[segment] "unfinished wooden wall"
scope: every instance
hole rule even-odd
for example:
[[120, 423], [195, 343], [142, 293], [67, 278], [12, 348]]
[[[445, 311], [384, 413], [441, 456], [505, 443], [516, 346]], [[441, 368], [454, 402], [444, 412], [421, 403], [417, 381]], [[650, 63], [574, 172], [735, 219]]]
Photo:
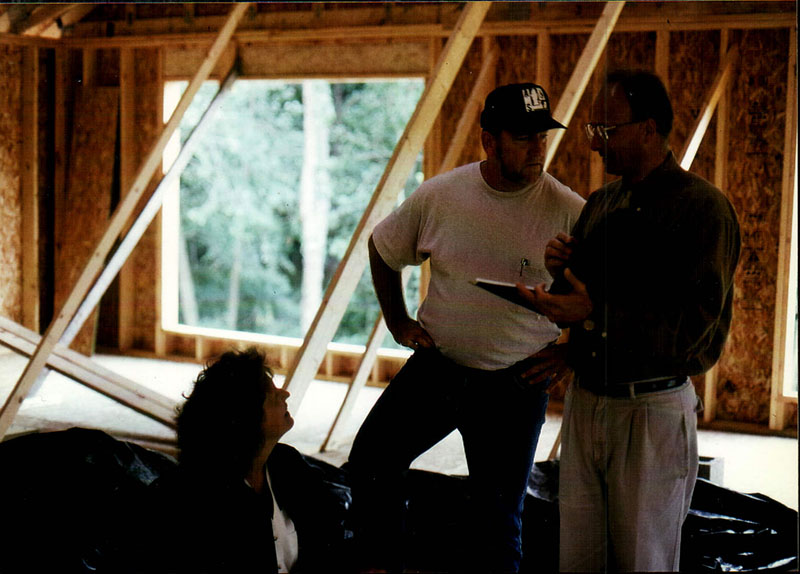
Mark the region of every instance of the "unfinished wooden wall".
[[22, 47], [0, 44], [0, 134], [4, 134], [0, 141], [0, 227], [0, 314], [20, 323], [22, 310], [21, 226], [20, 181], [21, 139], [21, 113]]
[[[451, 142], [463, 110], [482, 65], [482, 43], [475, 41], [471, 47], [455, 79], [448, 95], [444, 102], [440, 116], [441, 120], [441, 156], [444, 157]], [[467, 139], [457, 165], [461, 165], [479, 160], [484, 157], [480, 140], [480, 135], [478, 129], [473, 129]]]
[[[139, 242], [127, 264], [133, 268], [134, 284], [132, 288], [134, 306], [132, 330], [135, 348], [156, 349], [156, 326], [160, 318], [159, 299], [158, 293], [160, 272], [160, 233], [161, 219], [159, 214], [153, 221]], [[135, 166], [137, 170], [163, 129], [163, 106], [162, 55], [160, 49], [137, 49], [134, 54], [135, 72], [135, 125], [137, 130], [134, 151], [136, 158]], [[157, 172], [145, 197], [149, 195], [160, 177]]]
[[[55, 263], [55, 308], [60, 309], [71, 292], [105, 230], [110, 213], [119, 94], [117, 89], [84, 84], [77, 94], [70, 156], [71, 162], [64, 208], [58, 215], [61, 219]], [[96, 315], [94, 312], [86, 321], [70, 347], [85, 354], [93, 352]]]
[[[723, 188], [739, 213], [743, 236], [742, 260], [737, 271], [733, 330], [718, 368], [717, 419], [766, 424], [769, 413], [783, 156], [789, 29], [729, 30], [726, 43], [740, 47], [741, 55], [730, 84], [729, 122], [723, 137], [716, 134], [716, 119], [712, 119], [691, 170], [713, 182], [717, 176], [717, 138], [722, 139], [727, 151], [727, 181]], [[599, 159], [591, 152], [582, 127], [588, 119], [589, 107], [605, 70], [616, 67], [655, 68], [666, 37], [666, 79], [676, 112], [671, 144], [676, 153], [680, 152], [719, 68], [721, 30], [687, 30], [683, 31], [616, 31], [567, 129], [549, 172], [585, 197], [607, 179]], [[443, 107], [439, 131], [433, 135], [440, 158], [444, 156], [489, 46], [497, 44], [501, 56], [495, 71], [495, 84], [533, 80], [546, 86], [554, 109], [588, 39], [588, 33], [559, 32], [548, 35], [543, 48], [541, 35], [486, 35], [472, 47]], [[0, 313], [17, 321], [21, 320], [20, 169], [22, 46], [0, 44], [0, 181]], [[190, 356], [206, 343], [160, 333], [160, 218], [155, 219], [131, 257], [118, 287], [120, 295], [130, 301], [124, 321], [120, 316], [120, 348], [160, 353], [166, 350]], [[162, 129], [163, 81], [174, 67], [199, 50], [198, 44], [171, 44], [165, 47], [133, 48], [133, 96], [127, 93], [135, 127], [134, 140], [125, 144], [138, 165]], [[78, 122], [81, 75], [91, 72], [95, 85], [115, 89], [120, 86], [120, 49], [97, 49], [88, 65], [81, 61], [87, 50], [70, 49], [67, 57], [64, 131], [73, 134], [73, 111]], [[55, 50], [40, 49], [40, 100], [51, 101], [50, 70], [59, 68]], [[58, 145], [46, 139], [52, 128], [51, 108], [39, 102], [41, 164], [58, 161], [47, 151]], [[460, 164], [483, 158], [477, 122], [462, 152]], [[444, 36], [416, 41], [412, 59], [417, 70], [427, 45], [435, 62], [435, 46], [444, 44]], [[533, 11], [569, 9], [546, 4], [512, 6], [498, 4], [496, 10], [530, 10], [530, 14], [505, 14], [517, 18], [533, 18]], [[55, 229], [68, 234], [71, 216], [56, 207]], [[112, 184], [97, 182], [98, 200], [114, 202]], [[54, 167], [40, 171], [40, 189], [60, 188], [50, 180]], [[537, 59], [550, 50], [544, 78], [537, 77]], [[658, 10], [660, 3], [631, 4], [631, 10]], [[258, 74], [265, 74], [263, 58], [254, 58]], [[274, 357], [277, 364], [285, 364], [290, 358], [286, 353]], [[788, 419], [796, 426], [797, 414], [794, 405]], [[704, 382], [700, 376], [694, 382], [702, 395]], [[62, 244], [75, 257], [72, 240]], [[153, 7], [162, 16], [173, 7]], [[131, 7], [109, 5], [104, 10], [123, 10]], [[68, 166], [74, 170], [80, 163], [73, 157]], [[208, 348], [215, 352], [219, 346], [209, 339]], [[180, 69], [180, 75], [193, 72], [192, 66]], [[70, 173], [70, 181], [80, 182], [79, 174]], [[183, 14], [184, 6], [174, 6], [175, 14]], [[145, 18], [148, 7], [135, 8]], [[206, 9], [197, 4], [194, 16]], [[563, 392], [556, 388], [554, 400]], [[70, 145], [61, 151], [69, 155]], [[399, 40], [385, 42], [390, 47]], [[100, 203], [91, 207], [104, 210]]]
[[[673, 101], [682, 103], [674, 106], [674, 120], [671, 144], [677, 155], [681, 151], [692, 127], [701, 110], [708, 89], [712, 85], [719, 68], [720, 31], [688, 31], [686, 32], [670, 32], [669, 37], [669, 77], [667, 85]], [[702, 141], [690, 170], [713, 183], [715, 172], [716, 118], [715, 114]]]
[[[683, 102], [682, 106], [673, 104], [674, 120], [670, 143], [678, 160], [682, 149], [704, 104], [704, 99], [718, 72], [720, 57], [720, 31], [684, 31], [669, 33], [668, 70], [667, 87], [674, 102]], [[717, 114], [715, 114], [700, 145], [690, 170], [714, 183], [715, 169], [715, 155]], [[692, 377], [698, 395], [703, 397], [705, 392], [706, 378], [701, 375]]]
[[741, 61], [732, 79], [729, 132], [731, 144], [728, 149], [728, 193], [739, 215], [743, 239], [742, 252], [735, 283], [736, 289], [733, 326], [726, 354], [720, 365], [717, 398], [719, 419], [765, 423], [768, 419], [772, 360], [779, 226], [783, 161], [788, 49], [788, 29], [737, 31], [732, 36], [732, 43], [739, 46]]
[[40, 329], [48, 326], [53, 316], [55, 275], [54, 270], [55, 245], [54, 230], [55, 196], [55, 140], [54, 136], [56, 118], [54, 100], [55, 95], [56, 59], [54, 49], [39, 49], [38, 116], [38, 153], [39, 161], [38, 178], [39, 212], [39, 243], [38, 247], [39, 271], [39, 281]]

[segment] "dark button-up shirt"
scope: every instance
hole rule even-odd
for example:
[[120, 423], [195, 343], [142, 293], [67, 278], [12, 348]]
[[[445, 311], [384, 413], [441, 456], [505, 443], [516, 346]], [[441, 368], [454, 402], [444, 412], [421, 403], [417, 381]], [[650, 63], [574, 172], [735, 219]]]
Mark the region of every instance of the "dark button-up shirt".
[[617, 179], [591, 195], [572, 233], [578, 241], [570, 266], [576, 276], [586, 283], [594, 308], [589, 319], [570, 326], [570, 361], [580, 378], [589, 378], [596, 384], [613, 384], [667, 377], [699, 374], [709, 369], [720, 357], [729, 329], [732, 310], [734, 272], [740, 252], [740, 229], [734, 209], [723, 193], [705, 180], [679, 167], [671, 151], [664, 162], [635, 185]]

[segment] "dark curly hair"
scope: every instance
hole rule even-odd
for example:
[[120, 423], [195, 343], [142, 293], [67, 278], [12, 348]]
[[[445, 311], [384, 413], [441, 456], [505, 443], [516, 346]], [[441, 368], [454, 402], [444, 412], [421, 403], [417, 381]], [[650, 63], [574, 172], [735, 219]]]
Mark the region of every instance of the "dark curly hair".
[[263, 403], [271, 387], [272, 372], [266, 363], [263, 353], [254, 348], [249, 348], [243, 351], [228, 351], [202, 370], [194, 383], [194, 387], [183, 406], [178, 408], [177, 433], [179, 451], [179, 464], [186, 470], [201, 472], [208, 476], [244, 477], [263, 443], [262, 423], [264, 415]]

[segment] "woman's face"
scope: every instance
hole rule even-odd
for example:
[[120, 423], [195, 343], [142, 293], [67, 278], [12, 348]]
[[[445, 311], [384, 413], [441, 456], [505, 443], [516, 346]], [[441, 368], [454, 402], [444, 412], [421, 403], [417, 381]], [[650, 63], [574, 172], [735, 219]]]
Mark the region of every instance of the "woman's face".
[[273, 381], [269, 379], [266, 397], [263, 404], [264, 414], [264, 418], [262, 423], [265, 439], [270, 440], [277, 440], [293, 427], [294, 421], [289, 412], [287, 406], [287, 400], [290, 395], [289, 391], [276, 387]]

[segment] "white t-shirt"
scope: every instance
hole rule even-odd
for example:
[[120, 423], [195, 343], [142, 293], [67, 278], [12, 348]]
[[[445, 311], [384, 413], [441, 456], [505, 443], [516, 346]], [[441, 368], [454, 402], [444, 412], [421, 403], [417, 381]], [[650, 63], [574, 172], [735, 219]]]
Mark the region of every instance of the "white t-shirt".
[[560, 329], [544, 317], [475, 286], [469, 282], [478, 277], [494, 280], [529, 284], [550, 283], [551, 279], [544, 266], [544, 252], [547, 242], [561, 232], [569, 233], [584, 204], [580, 196], [546, 173], [525, 189], [514, 192], [499, 192], [487, 184], [480, 173], [480, 162], [474, 162], [426, 181], [373, 230], [373, 238], [377, 251], [391, 268], [398, 271], [407, 265], [418, 265], [430, 257], [431, 275], [427, 297], [418, 310], [418, 321], [430, 333], [443, 355], [467, 367], [489, 370], [505, 368], [537, 352], [559, 336]]

